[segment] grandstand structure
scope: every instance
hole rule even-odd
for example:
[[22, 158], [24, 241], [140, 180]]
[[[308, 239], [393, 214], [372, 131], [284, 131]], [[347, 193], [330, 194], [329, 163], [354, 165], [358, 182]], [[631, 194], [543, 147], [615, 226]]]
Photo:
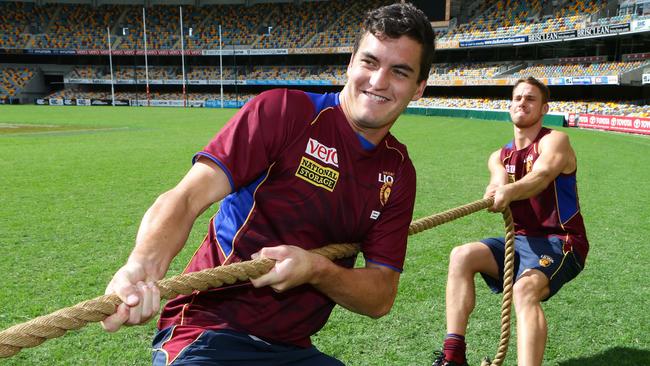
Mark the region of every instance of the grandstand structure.
[[[36, 0], [32, 1], [0, 1], [0, 103], [32, 103], [62, 105], [141, 105], [206, 106], [240, 106], [254, 95], [268, 88], [287, 87], [318, 91], [337, 91], [345, 82], [345, 72], [359, 24], [367, 9], [394, 2], [390, 0], [204, 0], [186, 1], [143, 0], [141, 4], [120, 0]], [[550, 86], [553, 95], [552, 112], [563, 114], [587, 114], [650, 118], [650, 0], [434, 0], [414, 2], [427, 9], [436, 30], [436, 62], [432, 68], [424, 98], [412, 107], [447, 108], [507, 109], [510, 86], [519, 78], [529, 76], [540, 78]]]

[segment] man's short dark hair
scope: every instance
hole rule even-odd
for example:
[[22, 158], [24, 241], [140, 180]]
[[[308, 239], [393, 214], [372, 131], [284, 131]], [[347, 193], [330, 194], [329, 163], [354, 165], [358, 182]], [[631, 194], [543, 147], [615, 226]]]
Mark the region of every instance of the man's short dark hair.
[[430, 23], [425, 15], [420, 9], [409, 3], [395, 3], [395, 4], [384, 6], [367, 12], [361, 31], [357, 34], [354, 45], [353, 54], [357, 52], [360, 43], [366, 33], [376, 35], [383, 35], [395, 39], [402, 36], [406, 36], [420, 44], [422, 48], [420, 63], [420, 72], [418, 78], [418, 82], [428, 79], [430, 69], [433, 62], [435, 43], [435, 35]]
[[550, 91], [547, 85], [537, 79], [533, 77], [528, 77], [526, 78], [521, 78], [514, 84], [513, 88], [513, 92], [518, 85], [522, 83], [526, 83], [534, 86], [538, 88], [542, 95], [542, 101], [544, 104], [549, 102], [550, 97]]

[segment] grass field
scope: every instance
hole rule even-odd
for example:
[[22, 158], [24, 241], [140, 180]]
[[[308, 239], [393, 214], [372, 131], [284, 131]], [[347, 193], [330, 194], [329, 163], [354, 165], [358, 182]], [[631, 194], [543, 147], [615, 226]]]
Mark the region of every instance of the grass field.
[[[101, 294], [115, 270], [123, 264], [130, 252], [140, 218], [158, 194], [174, 185], [189, 168], [191, 156], [213, 136], [235, 110], [0, 106], [0, 330]], [[650, 257], [650, 193], [650, 138], [565, 128], [578, 155], [581, 204], [592, 248], [584, 272], [544, 306], [549, 322], [549, 336], [544, 364], [567, 366], [592, 365], [650, 366], [650, 283], [646, 271]], [[454, 245], [502, 233], [501, 216], [482, 212], [411, 237], [399, 294], [392, 312], [379, 320], [371, 320], [337, 307], [326, 327], [313, 338], [317, 347], [351, 365], [430, 365], [432, 351], [440, 347], [445, 332], [444, 291], [448, 254]], [[489, 153], [511, 139], [512, 129], [509, 123], [413, 116], [403, 116], [392, 131], [407, 145], [419, 175], [415, 219], [481, 198], [488, 176], [485, 162]], [[97, 323], [0, 361], [0, 365], [142, 365], [150, 363], [150, 340], [154, 331], [153, 322], [144, 326], [124, 328], [114, 335], [103, 332]], [[478, 302], [467, 336], [470, 364], [478, 365], [482, 357], [495, 354], [499, 335], [500, 297], [490, 293], [481, 281], [477, 281]], [[212, 207], [196, 224], [187, 245], [173, 263], [168, 274], [179, 274], [204, 235]], [[505, 365], [516, 364], [516, 346], [512, 342]]]

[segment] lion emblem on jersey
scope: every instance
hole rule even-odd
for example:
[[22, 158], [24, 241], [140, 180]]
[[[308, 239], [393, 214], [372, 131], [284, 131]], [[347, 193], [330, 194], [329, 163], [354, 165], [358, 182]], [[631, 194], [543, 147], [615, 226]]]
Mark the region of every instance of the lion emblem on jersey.
[[547, 267], [554, 263], [554, 261], [550, 256], [546, 255], [542, 255], [539, 260], [539, 264], [543, 267]]
[[380, 190], [380, 202], [383, 207], [387, 202], [392, 190], [392, 183], [390, 182], [384, 182]]
[[525, 172], [526, 174], [530, 172], [532, 170], [533, 160], [533, 156], [534, 155], [530, 154], [526, 157], [525, 162]]

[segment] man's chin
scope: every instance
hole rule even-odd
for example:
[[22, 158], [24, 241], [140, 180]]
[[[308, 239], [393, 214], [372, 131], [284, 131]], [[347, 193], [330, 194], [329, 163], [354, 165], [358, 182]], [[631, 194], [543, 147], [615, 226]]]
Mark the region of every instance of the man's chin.
[[513, 121], [513, 123], [516, 127], [521, 128], [526, 128], [534, 126], [537, 123], [535, 122], [523, 121], [519, 121], [517, 122]]

